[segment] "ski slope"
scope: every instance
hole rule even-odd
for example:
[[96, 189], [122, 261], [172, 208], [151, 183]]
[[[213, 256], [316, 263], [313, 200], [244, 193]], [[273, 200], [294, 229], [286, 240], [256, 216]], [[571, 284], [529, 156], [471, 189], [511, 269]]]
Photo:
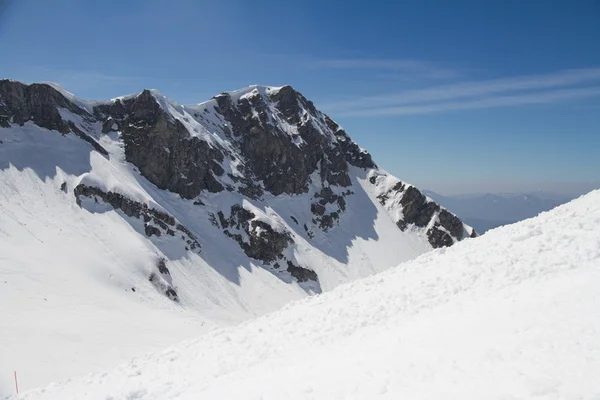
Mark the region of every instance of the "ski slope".
[[212, 330], [196, 339], [179, 344], [161, 352], [136, 358], [110, 372], [91, 374], [22, 394], [11, 399], [33, 400], [102, 399], [362, 399], [435, 399], [446, 398], [479, 399], [597, 399], [600, 395], [600, 243], [600, 191], [594, 191], [572, 202], [528, 220], [490, 231], [483, 237], [431, 252], [377, 275], [340, 286], [324, 294], [292, 303], [278, 311], [231, 328]]

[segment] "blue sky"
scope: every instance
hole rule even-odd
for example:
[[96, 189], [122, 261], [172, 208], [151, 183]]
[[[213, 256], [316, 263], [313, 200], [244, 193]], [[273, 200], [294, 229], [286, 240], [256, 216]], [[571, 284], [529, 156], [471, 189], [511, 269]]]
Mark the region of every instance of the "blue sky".
[[543, 190], [558, 191], [580, 191], [600, 186], [600, 1], [424, 1], [404, 2], [376, 1], [362, 2], [322, 1], [150, 1], [0, 0], [0, 76], [31, 82], [53, 80], [82, 98], [104, 99], [153, 87], [180, 103], [201, 102], [218, 93], [254, 84], [280, 85], [291, 84], [342, 125], [359, 144], [370, 151], [378, 164], [403, 180], [443, 193], [490, 192]]

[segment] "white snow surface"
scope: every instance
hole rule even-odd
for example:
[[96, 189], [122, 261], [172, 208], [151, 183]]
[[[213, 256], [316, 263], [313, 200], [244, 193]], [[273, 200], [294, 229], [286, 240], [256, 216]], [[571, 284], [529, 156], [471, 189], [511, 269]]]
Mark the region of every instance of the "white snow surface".
[[[215, 328], [230, 326], [277, 310], [285, 304], [388, 269], [431, 250], [424, 228], [409, 227], [404, 233], [395, 224], [401, 214], [398, 194], [394, 194], [394, 203], [382, 206], [377, 197], [398, 181], [381, 169], [366, 170], [350, 167], [351, 187], [331, 187], [338, 194], [347, 191], [355, 193], [346, 197], [346, 210], [335, 225], [325, 233], [314, 220], [310, 208], [323, 184], [317, 170], [313, 174], [307, 194], [274, 196], [268, 193], [256, 200], [246, 198], [236, 190], [217, 193], [202, 192], [196, 199], [187, 200], [174, 193], [159, 189], [142, 176], [136, 167], [126, 161], [121, 132], [102, 133], [103, 121], [93, 116], [95, 106], [138, 97], [141, 93], [103, 101], [83, 100], [52, 83], [63, 96], [85, 112], [78, 113], [61, 108], [58, 113], [109, 152], [105, 156], [71, 132], [65, 135], [39, 127], [32, 122], [0, 129], [0, 397], [12, 393], [12, 371], [18, 371], [20, 390], [27, 390], [84, 373], [107, 370], [127, 360], [157, 350]], [[249, 258], [235, 241], [225, 235], [214, 215], [223, 210], [227, 218], [232, 205], [240, 205], [254, 213], [256, 219], [292, 236], [294, 243], [284, 250], [285, 258], [317, 273], [319, 280], [298, 283], [284, 267], [277, 268]], [[229, 122], [218, 112], [216, 99], [194, 105], [180, 105], [153, 90], [149, 92], [170, 118], [179, 120], [193, 136], [225, 151], [221, 184], [238, 188], [243, 184], [229, 176], [243, 177], [245, 160], [227, 126]], [[195, 236], [202, 250], [189, 249], [178, 234], [146, 237], [143, 220], [131, 217], [101, 201], [85, 198], [77, 205], [73, 190], [81, 184], [116, 193], [172, 216]], [[303, 143], [296, 125], [289, 125], [270, 96], [282, 88], [255, 85], [229, 93], [232, 101], [260, 95], [269, 109], [269, 121], [300, 147]], [[162, 258], [171, 274], [163, 278], [177, 291], [179, 303], [170, 300], [148, 280]], [[348, 140], [328, 127], [323, 113], [300, 106], [299, 117], [314, 123], [316, 128], [331, 141]], [[380, 187], [369, 182], [370, 174], [377, 174], [385, 185]], [[237, 231], [244, 241], [248, 239], [246, 231]], [[326, 205], [326, 213], [334, 212], [333, 204]]]
[[[338, 225], [326, 233], [311, 224], [310, 206], [313, 194], [321, 189], [319, 178], [306, 194], [291, 196], [265, 195], [262, 200], [248, 200], [236, 192], [204, 193], [198, 197], [205, 205], [200, 206], [151, 184], [125, 158], [122, 141], [117, 131], [102, 135], [100, 124], [87, 122], [77, 115], [61, 109], [62, 115], [100, 143], [110, 154], [106, 158], [73, 134], [63, 135], [29, 123], [0, 130], [0, 396], [12, 392], [3, 388], [17, 370], [22, 391], [84, 373], [105, 370], [129, 359], [197, 335], [211, 327], [232, 325], [276, 310], [287, 303], [384, 270], [432, 249], [422, 233], [401, 232], [376, 198], [375, 188], [368, 182], [365, 170], [352, 170], [352, 191]], [[248, 258], [237, 244], [211, 223], [210, 216], [235, 204], [241, 204], [278, 231], [288, 231], [296, 242], [286, 250], [286, 257], [314, 270], [319, 276], [318, 286], [308, 283], [299, 284], [284, 268], [275, 269]], [[202, 248], [200, 253], [187, 250], [183, 241], [167, 236], [148, 238], [144, 233], [143, 221], [129, 217], [107, 205], [84, 201], [79, 208], [72, 191], [80, 183], [117, 193], [172, 215], [196, 236]], [[152, 286], [147, 279], [161, 258], [165, 258], [180, 302], [176, 305]], [[196, 122], [185, 109], [163, 99], [162, 104], [192, 127]], [[220, 141], [224, 135], [218, 128], [207, 140]], [[231, 166], [223, 168], [234, 173], [239, 160], [230, 158]], [[200, 115], [216, 121], [217, 115], [212, 110]], [[90, 104], [63, 92], [83, 107]], [[303, 226], [305, 220], [314, 236], [310, 238]]]
[[[12, 399], [34, 400], [101, 399], [380, 399], [600, 399], [600, 191], [596, 191], [529, 220], [490, 231], [483, 237], [461, 242], [450, 248], [433, 251], [374, 276], [339, 286], [324, 294], [294, 302], [275, 312], [234, 327], [212, 330], [194, 340], [185, 342], [158, 353], [138, 357], [110, 372], [91, 374], [24, 393]], [[2, 212], [2, 218], [10, 218], [10, 213]]]

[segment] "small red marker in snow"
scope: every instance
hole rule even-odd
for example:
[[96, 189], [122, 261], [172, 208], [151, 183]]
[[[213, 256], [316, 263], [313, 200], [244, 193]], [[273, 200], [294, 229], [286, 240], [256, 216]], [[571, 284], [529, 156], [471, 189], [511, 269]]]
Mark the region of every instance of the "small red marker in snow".
[[14, 373], [15, 387], [17, 395], [19, 393], [18, 384], [17, 374], [15, 370]]

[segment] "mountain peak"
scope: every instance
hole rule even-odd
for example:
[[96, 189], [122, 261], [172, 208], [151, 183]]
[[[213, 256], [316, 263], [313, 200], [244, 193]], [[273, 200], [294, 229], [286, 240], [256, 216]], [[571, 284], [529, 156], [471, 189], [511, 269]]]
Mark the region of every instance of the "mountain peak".
[[[0, 168], [1, 232], [11, 232], [0, 241], [0, 252], [8, 264], [17, 265], [27, 284], [8, 284], [7, 299], [19, 298], [56, 300], [56, 290], [68, 294], [72, 308], [87, 316], [87, 303], [106, 307], [101, 331], [94, 331], [98, 343], [106, 343], [103, 329], [116, 329], [139, 338], [139, 325], [129, 315], [143, 313], [153, 321], [185, 311], [217, 324], [227, 321], [237, 322], [279, 308], [289, 301], [329, 290], [343, 283], [381, 271], [436, 248], [447, 247], [476, 235], [470, 226], [408, 184], [380, 169], [341, 127], [292, 87], [250, 86], [196, 105], [180, 105], [152, 89], [106, 101], [86, 101], [46, 84], [25, 84], [0, 80]], [[67, 321], [71, 332], [86, 330], [85, 323], [57, 311], [50, 320]], [[57, 335], [53, 326], [38, 337], [53, 335], [70, 340], [73, 334]], [[42, 383], [66, 377], [48, 370]], [[43, 359], [47, 346], [36, 345], [36, 357]], [[20, 318], [6, 322], [20, 331]], [[65, 358], [82, 358], [74, 352]], [[152, 332], [156, 325], [143, 325]], [[40, 363], [28, 362], [29, 369]]]
[[[326, 232], [336, 230], [345, 220], [354, 218], [347, 210], [349, 204], [376, 201], [400, 235], [417, 235], [425, 248], [449, 246], [476, 233], [455, 216], [432, 201], [413, 186], [403, 182], [379, 169], [367, 151], [361, 148], [328, 116], [316, 109], [311, 101], [288, 85], [278, 87], [255, 85], [221, 94], [207, 102], [189, 106], [178, 104], [154, 89], [146, 89], [135, 95], [124, 96], [107, 101], [87, 102], [50, 83], [51, 92], [38, 96], [25, 95], [25, 91], [40, 91], [37, 85], [21, 85], [17, 91], [0, 85], [1, 123], [5, 128], [17, 128], [27, 122], [66, 135], [72, 134], [83, 139], [111, 162], [125, 162], [135, 168], [136, 179], [144, 179], [158, 189], [172, 192], [185, 201], [204, 203], [217, 196], [227, 199], [218, 224], [226, 236], [233, 239], [246, 255], [261, 262], [269, 269], [286, 263], [289, 274], [300, 282], [315, 280], [314, 290], [319, 287], [318, 271], [313, 275], [315, 266], [296, 258], [291, 248]], [[106, 191], [107, 185], [98, 182], [121, 180], [104, 176], [93, 179], [87, 177], [75, 193], [76, 197], [102, 198], [115, 207], [129, 207], [141, 197], [128, 189], [127, 182], [116, 186], [119, 197]], [[294, 219], [301, 229], [295, 233], [271, 218], [261, 217], [266, 212], [252, 204], [269, 205], [278, 198], [302, 199], [302, 210], [293, 211]], [[154, 228], [148, 228], [147, 233], [155, 232]]]
[[276, 93], [283, 88], [292, 88], [289, 85], [277, 87], [278, 86], [271, 86], [254, 84], [243, 88], [231, 91], [220, 93], [223, 94], [227, 94], [233, 98], [238, 99], [251, 93], [254, 93], [264, 95], [271, 95]]

